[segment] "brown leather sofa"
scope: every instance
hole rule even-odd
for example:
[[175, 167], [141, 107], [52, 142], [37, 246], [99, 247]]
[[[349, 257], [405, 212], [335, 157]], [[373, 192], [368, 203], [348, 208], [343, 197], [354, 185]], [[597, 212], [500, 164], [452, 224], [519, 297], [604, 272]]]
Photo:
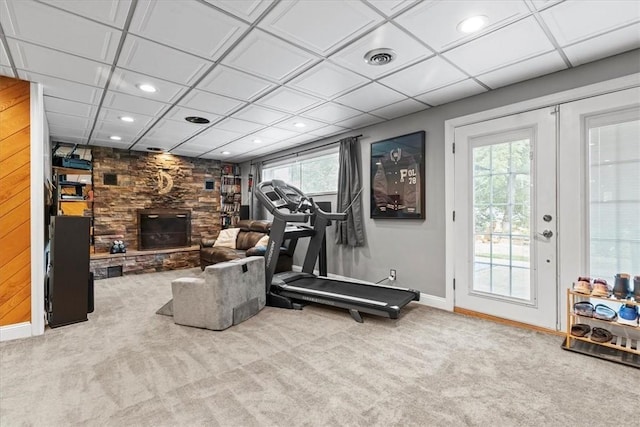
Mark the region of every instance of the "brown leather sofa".
[[[258, 255], [264, 255], [264, 251], [254, 246], [263, 236], [268, 235], [272, 222], [255, 220], [240, 220], [236, 227], [240, 228], [236, 240], [236, 249], [225, 247], [214, 247], [215, 239], [202, 239], [200, 243], [200, 264], [202, 271], [207, 266], [221, 262]], [[293, 261], [293, 257], [286, 253], [286, 248], [281, 248], [276, 268], [276, 272], [291, 271]]]

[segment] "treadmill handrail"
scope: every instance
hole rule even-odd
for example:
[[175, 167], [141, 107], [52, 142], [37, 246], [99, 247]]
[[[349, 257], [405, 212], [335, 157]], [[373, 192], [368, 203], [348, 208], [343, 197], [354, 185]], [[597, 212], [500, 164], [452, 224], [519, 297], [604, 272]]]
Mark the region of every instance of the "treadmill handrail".
[[288, 222], [299, 222], [303, 223], [307, 222], [311, 214], [305, 213], [286, 213], [282, 211], [275, 205], [273, 200], [266, 196], [264, 192], [263, 187], [268, 186], [272, 186], [272, 181], [265, 181], [260, 183], [256, 187], [256, 195], [271, 214], [284, 220]]

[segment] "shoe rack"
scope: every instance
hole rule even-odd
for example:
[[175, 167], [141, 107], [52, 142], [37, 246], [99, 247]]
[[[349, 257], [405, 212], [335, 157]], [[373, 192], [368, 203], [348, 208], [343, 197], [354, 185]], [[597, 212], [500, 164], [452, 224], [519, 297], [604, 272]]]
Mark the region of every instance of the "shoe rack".
[[[617, 322], [617, 320], [607, 321], [588, 316], [578, 315], [574, 310], [574, 303], [581, 301], [589, 301], [606, 303], [619, 305], [623, 304], [640, 306], [640, 302], [629, 299], [623, 300], [612, 297], [600, 297], [576, 292], [571, 289], [567, 289], [567, 322], [566, 338], [562, 346], [564, 349], [590, 355], [640, 368], [640, 327]], [[591, 332], [583, 337], [571, 335], [572, 326], [578, 323], [586, 323], [592, 327], [598, 327], [608, 330], [614, 336], [610, 342], [597, 342], [590, 339]]]

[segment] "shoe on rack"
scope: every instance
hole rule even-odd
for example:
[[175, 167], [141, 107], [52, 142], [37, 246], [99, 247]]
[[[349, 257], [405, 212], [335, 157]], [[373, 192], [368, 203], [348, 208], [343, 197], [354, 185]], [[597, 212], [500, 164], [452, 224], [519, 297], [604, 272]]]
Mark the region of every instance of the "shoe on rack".
[[626, 299], [631, 292], [630, 285], [630, 275], [625, 273], [620, 273], [615, 275], [615, 281], [613, 289], [613, 293], [616, 298], [621, 299]]
[[618, 323], [619, 323], [631, 326], [638, 326], [638, 307], [634, 305], [630, 304], [623, 304], [619, 310], [618, 315]]
[[579, 277], [573, 288], [574, 292], [580, 293], [583, 294], [590, 295], [592, 290], [591, 279], [592, 278], [586, 277]]
[[608, 321], [614, 321], [617, 317], [617, 313], [612, 309], [606, 305], [602, 304], [597, 304], [594, 308], [593, 317], [597, 319]]
[[593, 317], [594, 311], [594, 306], [590, 302], [584, 301], [579, 301], [581, 302], [576, 302], [574, 305], [574, 313], [577, 315], [585, 317]]
[[637, 303], [640, 303], [640, 276], [635, 276], [634, 279], [634, 298]]
[[602, 328], [596, 327], [595, 326], [592, 330], [591, 336], [591, 340], [595, 342], [602, 343], [608, 342], [612, 340], [613, 336], [608, 330]]
[[594, 280], [593, 285], [593, 289], [591, 295], [601, 297], [608, 297], [611, 295], [611, 291], [607, 282], [605, 279], [598, 278]]
[[571, 334], [572, 336], [583, 337], [589, 333], [591, 329], [590, 325], [584, 324], [579, 324], [581, 323], [572, 325], [571, 330]]

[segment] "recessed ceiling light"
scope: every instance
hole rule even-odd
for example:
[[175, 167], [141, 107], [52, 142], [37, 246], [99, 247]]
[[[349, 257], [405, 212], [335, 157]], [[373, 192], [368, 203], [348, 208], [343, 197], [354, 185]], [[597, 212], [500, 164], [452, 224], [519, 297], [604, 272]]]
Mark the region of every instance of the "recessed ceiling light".
[[374, 49], [366, 53], [364, 57], [365, 62], [371, 65], [377, 65], [375, 66], [385, 65], [391, 62], [395, 59], [396, 55], [395, 51], [391, 49], [385, 48], [381, 48], [379, 49]]
[[256, 143], [262, 143], [262, 140], [258, 139], [254, 139], [253, 142]]
[[111, 138], [109, 139], [116, 141], [120, 141], [122, 138], [119, 136], [114, 135], [109, 137]]
[[488, 17], [483, 15], [476, 15], [478, 16], [473, 16], [465, 19], [458, 24], [457, 30], [463, 33], [472, 33], [478, 31], [486, 26], [488, 22]]
[[156, 88], [153, 86], [149, 84], [139, 84], [137, 87], [142, 91], [151, 93], [156, 92]]
[[225, 155], [227, 155], [232, 154], [228, 151], [224, 151], [220, 154]]
[[148, 152], [149, 151], [158, 152], [162, 152], [163, 150], [162, 148], [154, 147], [147, 147]]
[[203, 117], [193, 116], [188, 116], [190, 117], [186, 117], [185, 120], [191, 123], [198, 124], [207, 124], [211, 121]]
[[121, 119], [119, 120], [126, 122], [134, 122], [134, 118], [127, 116], [122, 116], [118, 118]]
[[301, 122], [297, 122], [293, 124], [294, 126], [298, 128], [302, 128], [306, 126], [306, 124]]

